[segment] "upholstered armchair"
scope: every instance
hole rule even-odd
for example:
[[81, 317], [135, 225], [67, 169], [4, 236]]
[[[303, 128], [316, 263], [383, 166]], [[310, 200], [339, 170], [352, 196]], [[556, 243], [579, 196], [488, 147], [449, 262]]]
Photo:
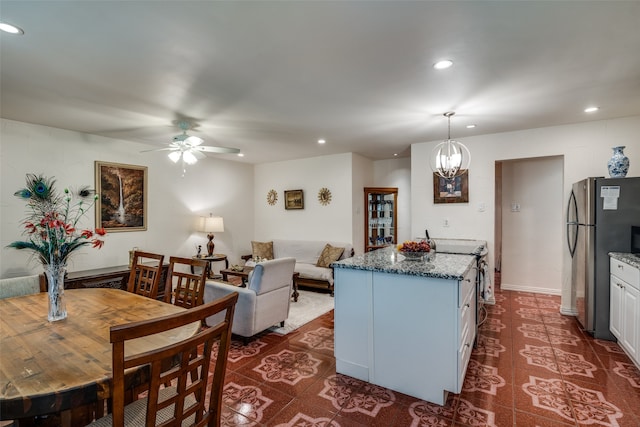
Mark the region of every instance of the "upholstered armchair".
[[[208, 280], [205, 287], [204, 296], [204, 303], [209, 302], [233, 292], [239, 292], [239, 297], [236, 305], [232, 329], [232, 333], [243, 337], [248, 338], [277, 324], [283, 325], [288, 316], [292, 290], [292, 277], [294, 272], [295, 258], [281, 258], [257, 263], [248, 277], [246, 288], [236, 286], [223, 282]], [[206, 319], [207, 325], [213, 325], [220, 321], [215, 315]]]

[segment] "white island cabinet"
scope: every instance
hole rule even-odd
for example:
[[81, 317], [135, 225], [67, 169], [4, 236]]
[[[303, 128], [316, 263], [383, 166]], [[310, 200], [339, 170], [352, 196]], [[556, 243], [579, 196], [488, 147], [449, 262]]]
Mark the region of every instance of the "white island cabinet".
[[629, 254], [612, 253], [610, 260], [610, 329], [620, 345], [636, 365], [640, 368], [640, 269], [637, 265], [640, 259]]
[[362, 380], [441, 405], [445, 404], [447, 392], [460, 393], [476, 333], [476, 314], [475, 258], [467, 255], [438, 254], [433, 262], [408, 261], [391, 250], [382, 249], [334, 264], [335, 296], [334, 320], [336, 371]]

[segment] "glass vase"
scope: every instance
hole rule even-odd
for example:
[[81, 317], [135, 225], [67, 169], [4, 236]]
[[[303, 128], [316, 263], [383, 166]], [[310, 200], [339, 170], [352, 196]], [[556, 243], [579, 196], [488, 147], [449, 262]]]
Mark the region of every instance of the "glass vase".
[[611, 178], [622, 178], [626, 177], [629, 167], [629, 160], [627, 156], [623, 153], [625, 146], [612, 147], [613, 151], [613, 155], [609, 160], [607, 164], [609, 174]]
[[45, 273], [47, 277], [48, 287], [48, 321], [52, 322], [65, 319], [67, 315], [66, 305], [64, 297], [64, 280], [66, 272], [66, 266], [50, 264], [46, 266]]

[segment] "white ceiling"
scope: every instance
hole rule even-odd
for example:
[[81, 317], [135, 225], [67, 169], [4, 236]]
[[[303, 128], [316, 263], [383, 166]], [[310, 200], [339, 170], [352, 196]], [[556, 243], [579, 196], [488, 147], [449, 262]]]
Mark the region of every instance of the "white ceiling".
[[[0, 0], [0, 20], [23, 27], [25, 36], [0, 34], [1, 114], [4, 118], [145, 143], [157, 148], [166, 146], [179, 131], [173, 121], [184, 116], [200, 124], [191, 133], [205, 138], [205, 144], [240, 148], [246, 156], [207, 154], [240, 162], [259, 163], [354, 151], [373, 160], [409, 155], [410, 144], [446, 138], [447, 124], [442, 114], [453, 109], [452, 136], [462, 141], [469, 136], [613, 118], [640, 114], [640, 1], [446, 1], [58, 1]], [[453, 68], [436, 72], [431, 65], [444, 57], [454, 60]], [[601, 111], [587, 116], [582, 110], [589, 105], [601, 106]], [[328, 141], [323, 147], [315, 142], [322, 137]], [[478, 124], [474, 130], [464, 127], [471, 123]]]

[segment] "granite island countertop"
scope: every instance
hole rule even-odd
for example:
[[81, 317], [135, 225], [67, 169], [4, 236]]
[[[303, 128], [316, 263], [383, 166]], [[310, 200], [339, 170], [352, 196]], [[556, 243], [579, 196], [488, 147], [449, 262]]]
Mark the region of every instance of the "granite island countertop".
[[440, 253], [436, 251], [435, 260], [425, 261], [414, 261], [405, 259], [401, 252], [396, 251], [395, 247], [387, 247], [332, 263], [331, 267], [338, 268], [365, 270], [379, 272], [458, 280], [462, 280], [467, 272], [475, 263], [475, 257], [471, 255]]
[[609, 255], [616, 260], [624, 262], [633, 266], [640, 269], [640, 256], [630, 253], [614, 252], [610, 252]]

